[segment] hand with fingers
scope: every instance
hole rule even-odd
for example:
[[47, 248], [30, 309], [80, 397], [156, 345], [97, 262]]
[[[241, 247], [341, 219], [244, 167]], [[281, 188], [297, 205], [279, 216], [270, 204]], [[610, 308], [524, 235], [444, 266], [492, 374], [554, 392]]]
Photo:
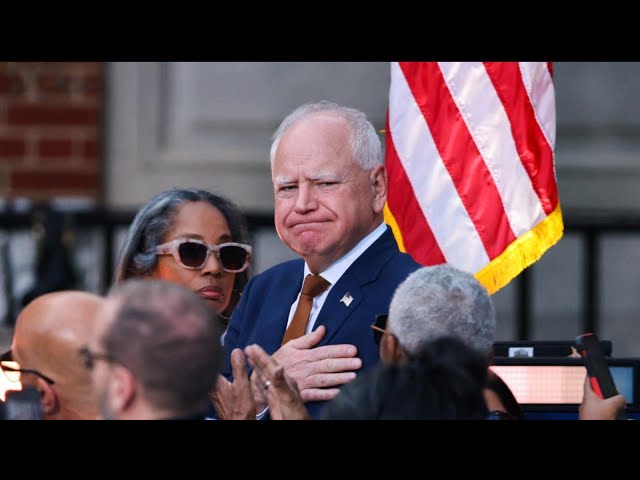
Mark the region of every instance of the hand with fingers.
[[270, 356], [260, 347], [254, 344], [246, 347], [245, 352], [254, 371], [257, 380], [263, 384], [263, 394], [269, 408], [270, 417], [275, 420], [308, 420], [309, 416], [295, 381], [286, 374], [283, 366]]
[[579, 420], [612, 420], [624, 418], [624, 411], [626, 404], [625, 398], [620, 394], [604, 399], [599, 397], [594, 391], [588, 377], [585, 379], [583, 400], [579, 408]]
[[237, 348], [232, 351], [231, 360], [234, 381], [231, 383], [224, 376], [220, 375], [217, 382], [216, 388], [211, 398], [219, 417], [224, 420], [255, 420], [256, 414], [256, 405], [249, 380], [247, 372], [245, 356], [241, 349]]
[[[338, 386], [353, 380], [356, 376], [355, 371], [362, 367], [362, 360], [356, 357], [357, 349], [354, 345], [344, 344], [315, 347], [322, 339], [326, 332], [326, 327], [322, 325], [315, 330], [305, 335], [290, 341], [282, 346], [273, 355], [273, 359], [282, 366], [288, 377], [295, 381], [304, 402], [330, 400], [334, 398], [339, 392]], [[251, 384], [258, 410], [263, 410], [267, 403], [263, 398], [263, 384], [252, 373], [251, 378]]]

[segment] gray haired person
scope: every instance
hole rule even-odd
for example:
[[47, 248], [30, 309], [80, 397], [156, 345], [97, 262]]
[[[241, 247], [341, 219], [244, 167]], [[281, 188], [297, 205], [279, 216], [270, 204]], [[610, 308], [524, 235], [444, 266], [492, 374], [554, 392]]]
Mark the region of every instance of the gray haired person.
[[[297, 383], [312, 418], [316, 418], [325, 402], [335, 396], [342, 385], [379, 361], [379, 354], [368, 327], [376, 314], [387, 312], [391, 295], [398, 284], [420, 266], [407, 254], [400, 252], [391, 230], [384, 222], [384, 207], [387, 196], [387, 175], [381, 151], [381, 142], [374, 126], [360, 110], [325, 101], [300, 105], [284, 119], [274, 135], [271, 150], [271, 172], [274, 189], [274, 224], [279, 237], [300, 258], [279, 264], [255, 276], [246, 288], [225, 336], [225, 377], [232, 378], [231, 357], [233, 350], [255, 343], [263, 347]], [[251, 374], [251, 381], [258, 412], [266, 412], [262, 384], [258, 376]]]
[[[452, 337], [457, 338], [476, 351], [490, 358], [496, 333], [496, 313], [491, 299], [485, 288], [470, 274], [447, 264], [441, 264], [422, 268], [414, 272], [397, 288], [391, 301], [388, 320], [388, 331], [392, 335], [385, 335], [381, 341], [397, 342], [405, 355], [411, 357], [417, 355], [425, 344], [441, 337]], [[398, 354], [397, 348], [381, 349], [381, 354]]]
[[131, 278], [154, 278], [181, 284], [201, 295], [220, 316], [225, 326], [249, 278], [248, 269], [252, 249], [247, 243], [248, 235], [245, 219], [230, 201], [204, 190], [175, 188], [160, 193], [147, 202], [136, 214], [120, 253], [115, 274], [115, 282], [120, 283]]
[[351, 136], [350, 140], [353, 157], [364, 170], [370, 170], [379, 165], [383, 165], [382, 147], [378, 134], [364, 113], [356, 109], [324, 100], [319, 102], [303, 104], [288, 115], [282, 122], [274, 134], [270, 151], [270, 159], [272, 167], [281, 141], [286, 132], [295, 124], [303, 119], [322, 114], [338, 115], [348, 124]]

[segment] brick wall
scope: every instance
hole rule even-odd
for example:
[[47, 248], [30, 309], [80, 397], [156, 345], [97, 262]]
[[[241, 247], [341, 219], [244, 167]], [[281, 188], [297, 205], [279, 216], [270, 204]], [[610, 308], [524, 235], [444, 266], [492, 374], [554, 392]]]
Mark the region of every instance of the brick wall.
[[102, 63], [77, 62], [0, 62], [0, 197], [8, 198], [25, 197], [35, 201], [45, 201], [57, 196], [79, 196], [99, 201], [101, 197], [101, 151], [103, 95], [103, 67]]

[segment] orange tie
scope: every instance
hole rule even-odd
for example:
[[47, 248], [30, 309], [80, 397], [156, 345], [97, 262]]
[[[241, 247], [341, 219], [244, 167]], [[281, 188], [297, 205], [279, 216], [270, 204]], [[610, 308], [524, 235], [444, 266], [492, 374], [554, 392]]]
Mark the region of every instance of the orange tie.
[[291, 340], [299, 337], [305, 334], [308, 321], [313, 301], [313, 298], [321, 294], [330, 286], [329, 282], [319, 275], [309, 274], [305, 279], [303, 285], [298, 304], [292, 320], [285, 333], [282, 344], [284, 344]]

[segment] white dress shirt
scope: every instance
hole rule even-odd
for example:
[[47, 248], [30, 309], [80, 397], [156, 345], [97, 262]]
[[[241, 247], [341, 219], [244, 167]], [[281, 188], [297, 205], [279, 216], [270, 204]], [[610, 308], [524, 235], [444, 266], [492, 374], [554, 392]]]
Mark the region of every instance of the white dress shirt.
[[[323, 271], [318, 274], [331, 284], [322, 294], [314, 298], [305, 334], [312, 331], [319, 313], [330, 291], [337, 282], [353, 263], [359, 257], [385, 232], [387, 227], [384, 221], [375, 229], [359, 242], [354, 248]], [[291, 323], [299, 301], [300, 292], [290, 309], [287, 326]], [[305, 261], [304, 274], [299, 288], [301, 293], [304, 280], [311, 272]]]

